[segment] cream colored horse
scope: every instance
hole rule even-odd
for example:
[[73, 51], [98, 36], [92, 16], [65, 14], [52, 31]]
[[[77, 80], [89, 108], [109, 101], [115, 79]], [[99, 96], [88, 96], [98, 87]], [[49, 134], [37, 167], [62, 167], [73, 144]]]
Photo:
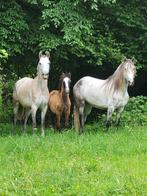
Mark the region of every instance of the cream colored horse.
[[132, 85], [134, 81], [136, 70], [134, 63], [132, 59], [125, 59], [118, 67], [112, 76], [104, 80], [99, 79], [88, 76], [82, 78], [74, 85], [73, 90], [74, 98], [75, 102], [74, 107], [74, 122], [75, 128], [79, 133], [83, 132], [84, 123], [85, 123], [87, 116], [91, 111], [92, 107], [98, 108], [101, 109], [107, 109], [107, 121], [106, 126], [109, 127], [111, 121], [112, 113], [116, 110], [117, 115], [116, 124], [119, 125], [120, 119], [120, 115], [122, 112], [129, 99], [128, 91], [128, 85]]
[[[43, 55], [41, 51], [39, 54], [39, 60], [37, 68], [37, 75], [34, 79], [26, 77], [23, 78], [19, 80], [15, 83], [15, 85], [13, 93], [14, 113], [14, 125], [16, 126], [17, 119], [21, 119], [24, 118], [24, 131], [26, 131], [26, 125], [30, 114], [32, 114], [33, 128], [33, 134], [36, 127], [36, 113], [39, 108], [41, 109], [41, 133], [43, 137], [44, 135], [44, 124], [46, 112], [47, 112], [49, 96], [48, 93], [48, 88], [47, 83], [49, 74], [50, 66], [50, 62], [49, 58], [50, 56], [49, 52], [46, 51]], [[24, 109], [22, 111], [20, 115], [20, 107]]]

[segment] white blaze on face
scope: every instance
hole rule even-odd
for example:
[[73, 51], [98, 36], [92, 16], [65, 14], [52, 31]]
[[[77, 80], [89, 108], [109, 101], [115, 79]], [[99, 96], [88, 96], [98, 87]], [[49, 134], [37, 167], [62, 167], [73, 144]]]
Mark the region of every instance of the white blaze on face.
[[135, 73], [133, 68], [132, 65], [133, 64], [128, 63], [127, 62], [125, 66], [126, 68], [126, 78], [130, 85], [132, 85], [134, 81], [134, 77]]
[[69, 83], [70, 85], [70, 79], [67, 77], [65, 77], [63, 81], [64, 81], [65, 87], [65, 92], [68, 93], [70, 92], [70, 88]]
[[49, 58], [45, 56], [46, 57], [41, 57], [39, 63], [40, 63], [40, 67], [43, 75], [44, 73], [45, 75], [49, 74], [50, 64]]

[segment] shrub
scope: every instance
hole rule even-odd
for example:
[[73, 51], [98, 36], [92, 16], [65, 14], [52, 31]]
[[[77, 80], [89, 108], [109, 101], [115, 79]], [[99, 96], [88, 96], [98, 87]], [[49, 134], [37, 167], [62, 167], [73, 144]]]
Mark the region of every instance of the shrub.
[[13, 112], [12, 94], [13, 91], [14, 81], [15, 80], [11, 79], [7, 80], [9, 81], [2, 80], [0, 84], [0, 94], [1, 92], [0, 101], [0, 121], [3, 122], [8, 122], [8, 121], [10, 122], [12, 118]]
[[[132, 125], [147, 125], [147, 97], [145, 96], [138, 96], [130, 98], [128, 103], [124, 109], [124, 110], [121, 115], [121, 121], [120, 125], [123, 126], [131, 124]], [[99, 125], [100, 123], [103, 127], [104, 121], [106, 121], [106, 114], [102, 114], [98, 117]], [[116, 119], [116, 114], [114, 113], [113, 112], [112, 121], [115, 121]]]
[[147, 125], [147, 97], [143, 96], [138, 96], [130, 98], [128, 103], [126, 107], [125, 108], [124, 112], [122, 114], [122, 121], [127, 122], [132, 124]]

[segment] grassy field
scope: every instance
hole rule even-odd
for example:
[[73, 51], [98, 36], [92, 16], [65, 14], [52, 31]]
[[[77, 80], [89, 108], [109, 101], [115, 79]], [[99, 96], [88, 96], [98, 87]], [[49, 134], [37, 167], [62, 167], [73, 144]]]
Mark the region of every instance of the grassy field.
[[42, 138], [38, 132], [35, 136], [30, 133], [26, 135], [19, 134], [14, 136], [10, 135], [11, 125], [0, 125], [0, 129], [1, 136], [0, 137], [0, 195], [70, 195], [74, 196], [89, 195], [146, 195], [147, 193], [146, 185], [147, 181], [146, 163], [147, 159], [147, 137], [146, 133], [147, 127], [123, 127], [118, 130], [113, 127], [107, 132], [106, 132], [96, 124], [86, 126], [86, 132], [82, 135], [78, 135], [72, 130], [65, 131], [61, 134], [52, 132], [54, 130], [47, 130], [46, 138]]

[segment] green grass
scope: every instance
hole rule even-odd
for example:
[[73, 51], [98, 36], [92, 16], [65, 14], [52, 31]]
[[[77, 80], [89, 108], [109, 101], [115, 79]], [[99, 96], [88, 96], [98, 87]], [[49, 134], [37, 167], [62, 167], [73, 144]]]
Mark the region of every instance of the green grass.
[[0, 125], [0, 132], [3, 133], [0, 137], [0, 195], [73, 195], [71, 196], [91, 195], [147, 195], [146, 183], [147, 177], [146, 166], [147, 156], [146, 133], [147, 127], [122, 127], [118, 130], [113, 127], [106, 133], [96, 124], [92, 125], [87, 125], [85, 133], [79, 136], [72, 130], [65, 131], [61, 134], [55, 133], [51, 130], [47, 130], [46, 138], [42, 138], [38, 132], [35, 136], [30, 133], [26, 135], [18, 134], [14, 136], [10, 135], [11, 125]]

